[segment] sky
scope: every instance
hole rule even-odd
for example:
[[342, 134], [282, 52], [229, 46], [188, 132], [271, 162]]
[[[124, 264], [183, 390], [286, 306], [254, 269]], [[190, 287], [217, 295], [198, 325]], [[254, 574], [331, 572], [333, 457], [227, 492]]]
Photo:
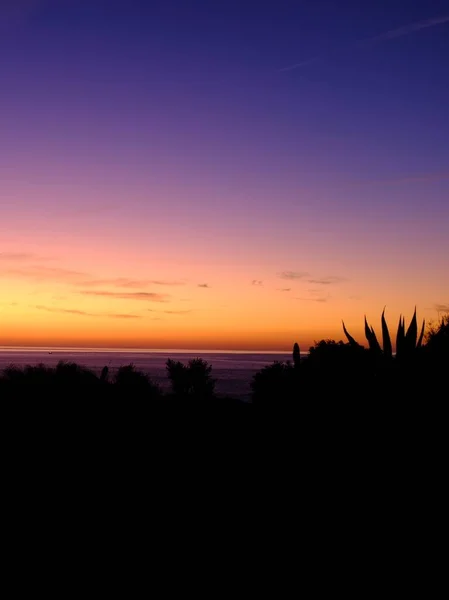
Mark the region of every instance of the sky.
[[343, 339], [342, 318], [351, 334], [364, 344], [364, 315], [379, 332], [382, 308], [393, 331], [402, 313], [408, 323], [416, 306], [419, 320], [434, 321], [449, 308], [449, 0], [382, 0], [370, 3], [342, 0], [221, 1], [1, 0], [0, 9], [0, 345], [259, 350], [290, 350], [296, 340], [304, 352], [318, 339]]

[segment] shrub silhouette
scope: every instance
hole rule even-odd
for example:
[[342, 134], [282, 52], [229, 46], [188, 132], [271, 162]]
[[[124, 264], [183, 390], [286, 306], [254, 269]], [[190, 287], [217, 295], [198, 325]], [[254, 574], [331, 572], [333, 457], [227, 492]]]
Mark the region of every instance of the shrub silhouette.
[[[418, 332], [416, 312], [416, 307], [407, 331], [405, 329], [405, 321], [404, 317], [400, 316], [396, 337], [396, 357], [400, 359], [412, 356], [416, 349], [421, 348], [424, 332], [425, 324], [425, 320], [423, 320], [421, 331], [417, 340]], [[369, 326], [365, 315], [365, 336], [368, 342], [370, 351], [373, 355], [382, 356], [387, 359], [391, 359], [393, 355], [391, 337], [385, 318], [385, 307], [381, 316], [381, 322], [383, 343], [383, 347], [380, 345], [373, 327]], [[343, 330], [350, 344], [354, 347], [359, 345], [346, 329], [344, 322], [342, 322], [343, 326]]]
[[429, 323], [429, 326], [425, 336], [425, 345], [428, 350], [434, 353], [443, 354], [447, 356], [449, 355], [449, 314], [442, 316], [441, 320], [437, 323]]
[[436, 382], [441, 381], [443, 375], [443, 386], [447, 389], [447, 374], [449, 371], [449, 314], [442, 316], [441, 320], [437, 323], [430, 323], [425, 338], [424, 355], [428, 368], [429, 378]]
[[345, 343], [341, 340], [337, 342], [330, 339], [323, 339], [317, 342], [316, 341], [314, 346], [309, 348], [309, 354], [306, 360], [308, 365], [313, 366], [333, 369], [338, 368], [357, 358], [360, 358], [364, 354], [364, 349], [361, 345], [354, 346], [349, 343]]
[[282, 403], [291, 400], [293, 396], [295, 388], [295, 369], [289, 361], [285, 362], [276, 361], [264, 367], [254, 375], [251, 382], [252, 396], [252, 400], [253, 404], [264, 407]]
[[96, 391], [100, 382], [97, 376], [91, 371], [75, 363], [61, 362], [55, 367], [49, 367], [41, 363], [35, 366], [28, 365], [20, 369], [13, 365], [3, 370], [3, 387], [13, 393], [28, 396], [36, 395], [43, 398], [53, 397], [58, 398], [67, 398], [79, 394], [81, 390], [86, 391]]
[[214, 395], [216, 381], [211, 376], [212, 366], [204, 360], [200, 358], [190, 359], [187, 365], [179, 361], [168, 359], [166, 363], [166, 368], [172, 389], [174, 395], [178, 397], [188, 397], [198, 399], [211, 399]]
[[293, 347], [293, 359], [294, 367], [299, 370], [301, 360], [300, 353], [300, 348], [296, 341]]
[[57, 365], [54, 371], [54, 377], [56, 385], [70, 388], [74, 387], [99, 385], [99, 378], [90, 370], [75, 363], [71, 362], [60, 361]]
[[100, 379], [100, 380], [102, 383], [106, 383], [108, 382], [109, 370], [108, 366], [104, 366], [101, 372]]
[[54, 381], [54, 369], [48, 367], [42, 363], [35, 366], [27, 365], [23, 368], [13, 365], [11, 365], [3, 370], [3, 377], [6, 383], [17, 387], [32, 386], [39, 386], [40, 388], [44, 386], [50, 386]]
[[133, 397], [154, 399], [159, 398], [162, 394], [160, 387], [152, 381], [148, 375], [136, 369], [134, 364], [131, 364], [119, 367], [114, 379], [115, 387], [120, 395], [127, 394], [129, 393]]

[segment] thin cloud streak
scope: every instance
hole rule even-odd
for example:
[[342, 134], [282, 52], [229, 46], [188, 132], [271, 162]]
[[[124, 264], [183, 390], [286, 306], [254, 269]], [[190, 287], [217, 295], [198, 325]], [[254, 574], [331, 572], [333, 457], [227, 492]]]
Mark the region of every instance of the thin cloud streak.
[[449, 304], [435, 304], [434, 307], [437, 312], [448, 312], [449, 314]]
[[325, 297], [315, 298], [310, 298], [296, 297], [294, 298], [295, 300], [311, 302], [325, 303], [328, 302], [329, 298], [329, 296]]
[[310, 275], [309, 274], [308, 272], [283, 271], [279, 274], [278, 275], [279, 278], [284, 279], [290, 280], [301, 279]]
[[417, 22], [406, 25], [399, 28], [390, 30], [377, 36], [363, 40], [362, 43], [367, 42], [374, 42], [384, 40], [393, 39], [419, 31], [423, 29], [443, 24], [449, 22], [449, 15], [445, 15], [440, 17], [432, 18]]
[[341, 282], [345, 280], [343, 277], [335, 276], [329, 276], [327, 277], [320, 278], [314, 279], [310, 279], [309, 278], [308, 283], [320, 285], [330, 285], [332, 284]]
[[114, 313], [110, 314], [92, 313], [85, 311], [74, 309], [67, 309], [48, 307], [41, 305], [36, 305], [34, 308], [45, 311], [55, 313], [69, 314], [81, 316], [96, 317], [96, 318], [101, 317], [117, 319], [137, 319], [144, 318], [140, 315], [126, 314], [116, 314]]
[[165, 286], [180, 286], [185, 285], [185, 282], [179, 281], [151, 280], [136, 280], [120, 277], [116, 278], [108, 279], [95, 279], [78, 282], [76, 284], [84, 287], [109, 286], [109, 285], [117, 287], [128, 288], [140, 288], [152, 285]]
[[80, 292], [81, 294], [86, 295], [93, 296], [106, 297], [118, 299], [133, 300], [138, 300], [158, 302], [168, 302], [169, 295], [165, 294], [161, 294], [152, 292], [131, 292], [127, 293], [104, 291], [89, 290], [85, 290]]
[[0, 252], [0, 260], [4, 260], [8, 261], [10, 260], [14, 261], [19, 260], [19, 261], [24, 260], [30, 260], [34, 258], [35, 258], [33, 254], [29, 253], [4, 252]]
[[95, 279], [90, 273], [57, 267], [49, 267], [33, 264], [22, 264], [29, 262], [37, 262], [51, 260], [49, 257], [40, 257], [31, 253], [9, 252], [0, 252], [0, 262], [2, 266], [0, 269], [0, 276], [10, 276], [41, 281], [59, 281], [80, 287], [90, 287], [111, 286], [119, 288], [135, 288], [140, 289], [151, 286], [185, 286], [187, 282], [180, 280], [131, 279], [124, 277], [118, 277], [107, 279]]
[[39, 266], [33, 266], [16, 269], [8, 269], [0, 271], [0, 275], [8, 275], [32, 279], [40, 281], [47, 280], [53, 281], [56, 280], [68, 280], [72, 282], [75, 279], [82, 277], [87, 277], [89, 276], [85, 273], [63, 268], [55, 268]]
[[[449, 15], [444, 15], [442, 16], [428, 19], [406, 25], [399, 28], [393, 29], [373, 37], [360, 40], [348, 45], [349, 47], [358, 46], [362, 46], [377, 42], [398, 38], [424, 29], [444, 24], [449, 22]], [[322, 56], [317, 56], [310, 59], [306, 59], [292, 65], [281, 68], [278, 72], [284, 72], [293, 70], [307, 66], [323, 58]]]
[[320, 58], [321, 57], [317, 56], [310, 59], [307, 59], [289, 66], [284, 67], [280, 69], [279, 68], [279, 72], [283, 72], [288, 71], [307, 66], [319, 60]]
[[148, 309], [148, 312], [157, 312], [166, 314], [181, 315], [189, 314], [189, 313], [193, 312], [193, 309], [183, 310], [167, 310], [157, 311], [153, 309]]

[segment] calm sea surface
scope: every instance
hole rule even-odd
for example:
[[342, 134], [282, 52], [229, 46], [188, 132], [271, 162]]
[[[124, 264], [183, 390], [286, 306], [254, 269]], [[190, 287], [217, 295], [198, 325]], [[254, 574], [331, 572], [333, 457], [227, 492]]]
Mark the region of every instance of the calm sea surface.
[[60, 361], [75, 362], [98, 373], [107, 365], [111, 374], [121, 366], [125, 365], [134, 364], [136, 368], [149, 374], [153, 381], [161, 385], [164, 390], [168, 390], [169, 382], [166, 373], [165, 365], [168, 358], [185, 362], [193, 358], [201, 358], [207, 361], [212, 367], [212, 375], [217, 381], [215, 390], [219, 393], [248, 398], [251, 392], [250, 383], [254, 374], [265, 366], [277, 361], [291, 360], [291, 353], [248, 353], [197, 351], [163, 350], [148, 351], [75, 349], [0, 347], [0, 371], [11, 365], [22, 366], [43, 363], [48, 366], [54, 366]]

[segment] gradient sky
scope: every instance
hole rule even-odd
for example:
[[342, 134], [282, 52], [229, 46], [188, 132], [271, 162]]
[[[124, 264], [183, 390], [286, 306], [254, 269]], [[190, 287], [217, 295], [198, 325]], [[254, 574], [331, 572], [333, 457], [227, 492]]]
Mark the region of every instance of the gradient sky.
[[430, 321], [449, 308], [449, 0], [332, 1], [319, 0], [229, 1], [0, 0], [0, 345], [32, 345], [289, 350], [296, 340], [304, 351], [319, 338], [342, 339], [341, 319], [363, 344], [363, 314], [379, 330], [382, 307], [393, 330], [401, 313], [409, 320], [416, 304], [419, 317]]

